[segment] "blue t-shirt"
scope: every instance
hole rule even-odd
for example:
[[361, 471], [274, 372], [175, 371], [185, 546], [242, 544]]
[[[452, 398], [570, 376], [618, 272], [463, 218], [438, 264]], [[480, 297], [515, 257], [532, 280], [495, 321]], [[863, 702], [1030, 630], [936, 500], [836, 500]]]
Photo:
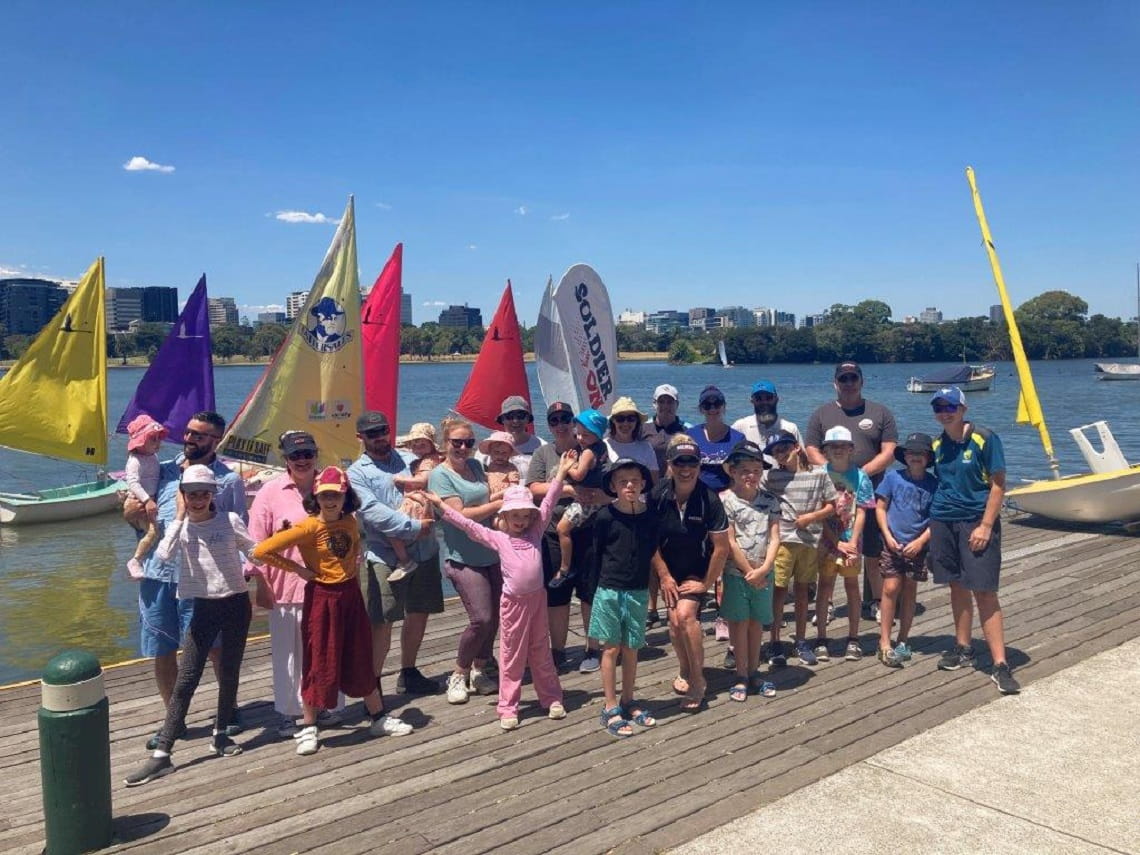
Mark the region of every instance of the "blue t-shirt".
[[712, 441], [707, 438], [704, 425], [700, 424], [689, 429], [685, 433], [697, 444], [701, 454], [700, 479], [706, 486], [718, 493], [729, 486], [730, 480], [722, 465], [734, 446], [745, 439], [743, 434], [732, 428], [728, 428], [725, 437], [718, 441]]
[[931, 473], [925, 472], [920, 480], [914, 481], [905, 468], [888, 470], [875, 493], [888, 501], [887, 520], [890, 533], [900, 545], [905, 545], [919, 537], [928, 526], [932, 500], [938, 487], [938, 481]]
[[874, 494], [870, 478], [858, 467], [852, 466], [843, 472], [835, 471], [829, 462], [825, 468], [837, 490], [836, 516], [829, 518], [829, 522], [835, 522], [843, 527], [838, 532], [840, 541], [847, 542], [852, 540], [856, 508], [863, 508], [866, 513], [874, 513]]
[[991, 431], [970, 425], [961, 443], [954, 442], [944, 432], [934, 442], [935, 469], [938, 485], [931, 507], [931, 518], [947, 522], [972, 521], [982, 517], [990, 490], [990, 475], [1006, 470], [1002, 444], [999, 437]]
[[[458, 497], [465, 508], [485, 504], [489, 501], [489, 490], [485, 474], [478, 460], [470, 459], [468, 463], [476, 480], [466, 480], [444, 463], [432, 469], [428, 477], [428, 489], [443, 498]], [[456, 526], [443, 523], [444, 542], [443, 555], [446, 560], [475, 567], [485, 567], [499, 563], [499, 555], [489, 548], [472, 540]], [[482, 524], [489, 525], [490, 518]]]

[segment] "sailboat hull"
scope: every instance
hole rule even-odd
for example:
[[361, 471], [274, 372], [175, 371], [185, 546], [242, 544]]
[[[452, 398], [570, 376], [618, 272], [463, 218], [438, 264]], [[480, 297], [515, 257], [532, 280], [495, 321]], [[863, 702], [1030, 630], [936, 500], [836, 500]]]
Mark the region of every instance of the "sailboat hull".
[[0, 524], [13, 525], [22, 525], [75, 520], [98, 515], [116, 510], [122, 506], [121, 491], [125, 489], [122, 482], [103, 480], [27, 493], [0, 492]]
[[1100, 380], [1112, 381], [1131, 380], [1140, 382], [1140, 364], [1120, 363], [1095, 363], [1095, 369]]
[[1056, 520], [1087, 523], [1129, 522], [1140, 519], [1140, 464], [1126, 469], [1106, 473], [1077, 475], [1055, 480], [1038, 481], [1010, 490], [1006, 497], [1010, 505], [1020, 510]]

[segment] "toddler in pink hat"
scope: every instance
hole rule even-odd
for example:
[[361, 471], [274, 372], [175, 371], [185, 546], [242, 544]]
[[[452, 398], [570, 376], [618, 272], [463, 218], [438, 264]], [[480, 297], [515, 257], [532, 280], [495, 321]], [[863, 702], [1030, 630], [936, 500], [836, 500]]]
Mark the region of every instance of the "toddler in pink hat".
[[157, 454], [163, 440], [168, 433], [165, 427], [146, 414], [139, 414], [128, 424], [127, 431], [129, 438], [127, 447], [128, 453], [124, 477], [128, 492], [123, 511], [124, 519], [138, 531], [142, 533], [133, 556], [126, 565], [129, 577], [136, 580], [143, 578], [142, 560], [150, 551], [158, 536], [156, 524], [157, 512], [156, 496], [159, 482], [159, 463]]

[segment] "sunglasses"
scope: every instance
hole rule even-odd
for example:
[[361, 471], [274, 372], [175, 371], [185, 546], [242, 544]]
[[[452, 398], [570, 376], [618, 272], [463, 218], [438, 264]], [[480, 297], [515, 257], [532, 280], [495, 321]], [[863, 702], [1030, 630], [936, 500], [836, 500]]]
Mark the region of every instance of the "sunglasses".
[[188, 439], [193, 442], [201, 442], [207, 439], [220, 439], [221, 435], [209, 433], [204, 433], [189, 429], [185, 429], [183, 435], [183, 439]]
[[759, 393], [751, 396], [751, 400], [754, 402], [770, 402], [776, 400], [776, 396], [769, 393]]
[[719, 399], [717, 400], [710, 400], [700, 403], [699, 408], [702, 410], [708, 411], [723, 408], [726, 403], [724, 399]]
[[363, 436], [367, 438], [376, 438], [386, 436], [390, 433], [390, 426], [381, 426], [379, 427], [372, 428], [363, 432]]
[[612, 416], [612, 420], [616, 423], [634, 423], [640, 421], [639, 417], [634, 414], [623, 414]]
[[933, 405], [933, 411], [936, 413], [954, 413], [959, 409], [959, 405], [950, 403], [942, 404], [936, 404]]
[[846, 384], [855, 383], [860, 379], [859, 375], [851, 373], [852, 374], [844, 374], [837, 378], [838, 382]]
[[452, 448], [457, 450], [462, 449], [472, 449], [476, 444], [476, 440], [473, 438], [457, 439], [459, 438], [453, 438], [448, 440]]
[[305, 459], [306, 460], [314, 459], [316, 457], [316, 453], [311, 450], [299, 450], [286, 455], [287, 459], [293, 461]]
[[671, 461], [671, 465], [683, 467], [694, 467], [700, 465], [700, 458], [692, 456], [679, 456]]
[[525, 411], [511, 411], [503, 415], [503, 419], [508, 420], [527, 420], [531, 415]]
[[548, 425], [552, 425], [569, 424], [573, 421], [573, 417], [567, 413], [559, 413], [548, 417], [547, 420]]

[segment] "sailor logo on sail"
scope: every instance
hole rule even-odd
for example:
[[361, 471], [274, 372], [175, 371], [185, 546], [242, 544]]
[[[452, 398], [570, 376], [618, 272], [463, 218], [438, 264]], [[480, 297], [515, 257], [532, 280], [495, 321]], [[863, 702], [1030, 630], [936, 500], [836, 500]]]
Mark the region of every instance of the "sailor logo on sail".
[[352, 333], [346, 330], [347, 322], [343, 305], [330, 296], [324, 296], [310, 309], [302, 333], [305, 340], [313, 349], [320, 353], [331, 353], [339, 351], [352, 339]]

